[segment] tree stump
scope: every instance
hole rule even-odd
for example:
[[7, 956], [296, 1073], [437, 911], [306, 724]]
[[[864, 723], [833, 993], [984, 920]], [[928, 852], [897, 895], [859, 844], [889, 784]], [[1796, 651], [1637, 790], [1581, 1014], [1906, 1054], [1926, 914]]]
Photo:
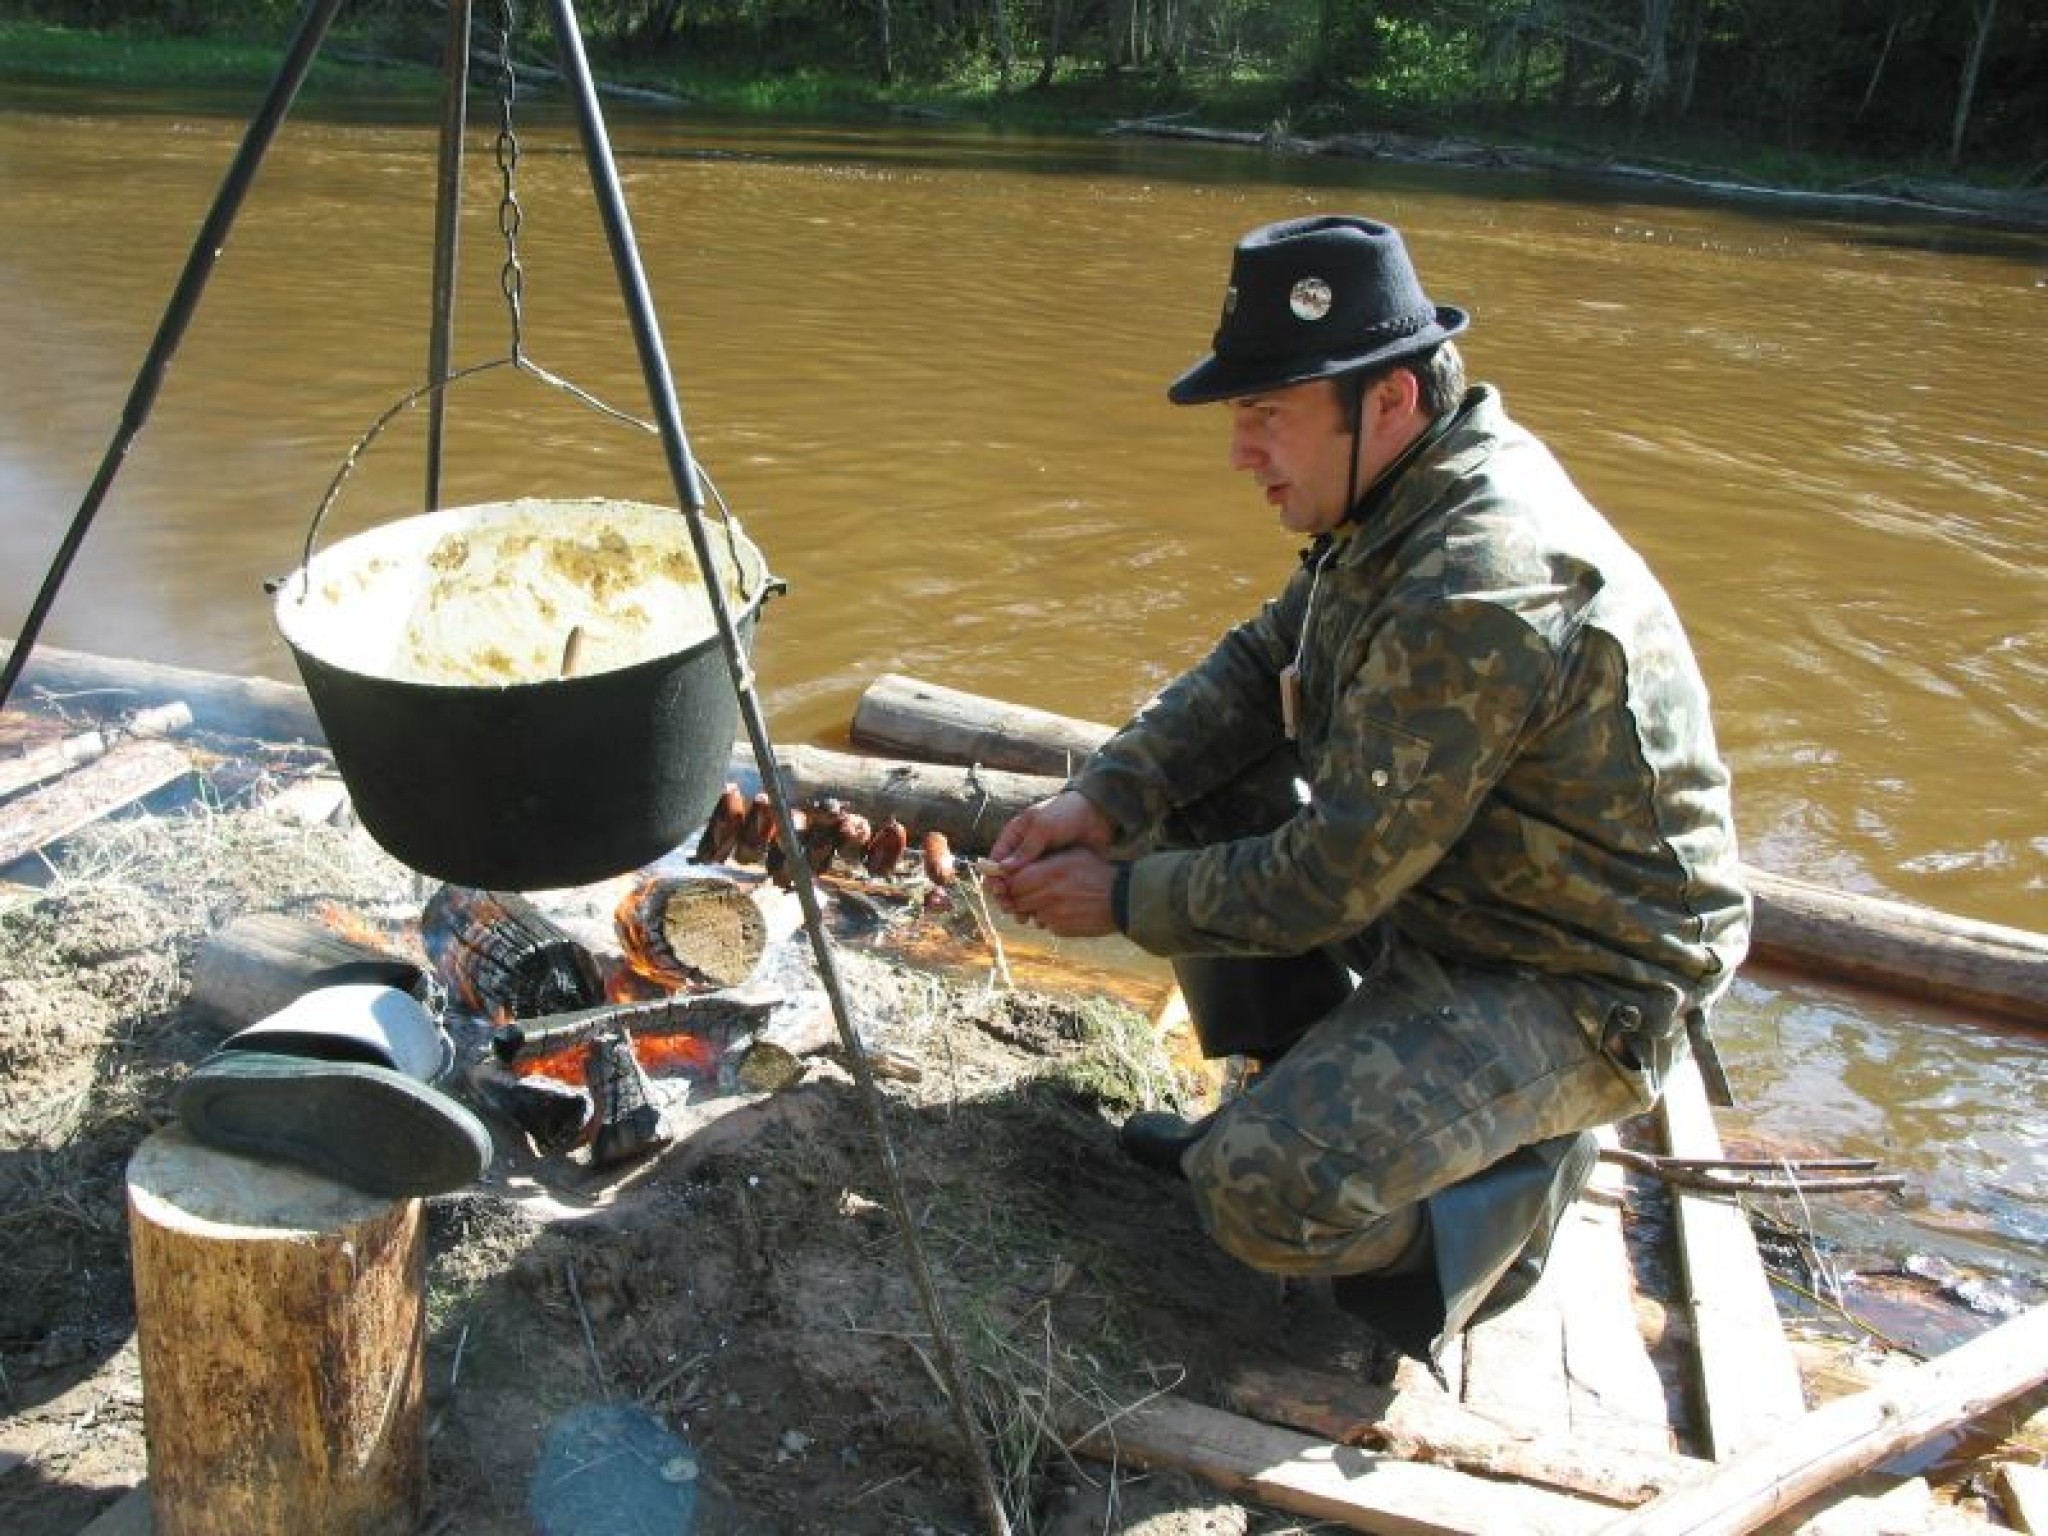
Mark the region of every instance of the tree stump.
[[325, 1536], [394, 1536], [416, 1530], [425, 1492], [424, 1381], [424, 1227], [420, 1200], [381, 1200], [309, 1173], [216, 1153], [172, 1125], [148, 1137], [128, 1165], [127, 1184], [151, 1500], [157, 1536], [242, 1536], [255, 1531], [318, 1532]]

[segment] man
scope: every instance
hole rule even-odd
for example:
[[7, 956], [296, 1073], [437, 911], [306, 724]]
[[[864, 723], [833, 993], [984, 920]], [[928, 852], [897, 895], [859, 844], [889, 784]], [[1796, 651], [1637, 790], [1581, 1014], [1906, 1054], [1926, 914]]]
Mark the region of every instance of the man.
[[1749, 913], [1705, 688], [1671, 604], [1642, 562], [1486, 386], [1467, 389], [1456, 343], [1469, 317], [1427, 299], [1397, 230], [1359, 217], [1310, 217], [1258, 228], [1239, 242], [1212, 352], [1171, 385], [1173, 402], [1227, 404], [1232, 467], [1251, 475], [1284, 529], [1312, 541], [1286, 588], [1107, 742], [1060, 793], [1013, 818], [992, 849], [1004, 909], [1061, 936], [1122, 933], [1171, 961], [1205, 1053], [1256, 1063], [1247, 1089], [1197, 1124], [1157, 1112], [1133, 1116], [1121, 1136], [1132, 1156], [1187, 1178], [1206, 1229], [1243, 1262], [1272, 1273], [1331, 1276], [1335, 1298], [1409, 1353], [1425, 1354], [1525, 1292], [1540, 1272], [1555, 1224], [1595, 1161], [1590, 1129], [1646, 1109], [1745, 952]]

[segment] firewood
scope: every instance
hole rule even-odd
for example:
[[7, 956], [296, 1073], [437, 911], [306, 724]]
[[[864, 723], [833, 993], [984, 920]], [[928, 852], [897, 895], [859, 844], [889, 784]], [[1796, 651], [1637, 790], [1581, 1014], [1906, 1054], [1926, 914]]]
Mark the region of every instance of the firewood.
[[376, 983], [410, 991], [420, 979], [422, 969], [411, 961], [352, 940], [311, 919], [281, 912], [240, 916], [209, 940], [196, 956], [188, 1004], [196, 1015], [228, 1032], [259, 1021], [320, 986], [348, 983]]

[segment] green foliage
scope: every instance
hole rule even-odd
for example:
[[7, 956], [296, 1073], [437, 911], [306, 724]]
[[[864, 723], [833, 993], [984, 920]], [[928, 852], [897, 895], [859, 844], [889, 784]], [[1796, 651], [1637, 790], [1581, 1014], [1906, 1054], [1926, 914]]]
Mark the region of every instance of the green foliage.
[[[579, 12], [593, 56], [606, 75], [676, 91], [697, 103], [743, 111], [817, 116], [938, 108], [1034, 125], [1065, 126], [1185, 110], [1211, 125], [1325, 134], [1393, 126], [1560, 133], [1628, 153], [1646, 141], [1713, 143], [1727, 165], [1786, 155], [1928, 164], [1947, 151], [1966, 63], [1990, 0], [1669, 0], [1655, 13], [1646, 0], [684, 0], [589, 0]], [[0, 69], [8, 78], [217, 85], [265, 78], [299, 8], [293, 0], [1, 0]], [[2029, 0], [1997, 0], [1965, 137], [1965, 164], [2023, 172], [2048, 161], [2048, 21]], [[442, 17], [408, 0], [362, 0], [344, 13], [353, 40], [378, 54], [433, 69]], [[531, 0], [516, 9], [523, 53], [549, 53], [545, 12]], [[497, 8], [482, 6], [479, 30], [495, 28]], [[1651, 14], [1667, 15], [1657, 38], [1644, 33]]]

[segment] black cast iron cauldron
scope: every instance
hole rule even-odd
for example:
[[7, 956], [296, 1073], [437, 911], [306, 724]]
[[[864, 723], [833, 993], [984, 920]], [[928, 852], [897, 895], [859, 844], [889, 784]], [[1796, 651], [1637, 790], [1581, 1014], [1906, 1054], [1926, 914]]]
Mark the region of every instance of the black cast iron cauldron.
[[[738, 726], [738, 701], [682, 513], [633, 502], [529, 500], [443, 510], [388, 523], [325, 548], [279, 586], [275, 612], [363, 827], [402, 864], [457, 885], [513, 891], [572, 886], [629, 871], [674, 849], [707, 815], [725, 778]], [[759, 552], [730, 519], [711, 527], [719, 579], [744, 648], [749, 650], [762, 603], [780, 589]]]

